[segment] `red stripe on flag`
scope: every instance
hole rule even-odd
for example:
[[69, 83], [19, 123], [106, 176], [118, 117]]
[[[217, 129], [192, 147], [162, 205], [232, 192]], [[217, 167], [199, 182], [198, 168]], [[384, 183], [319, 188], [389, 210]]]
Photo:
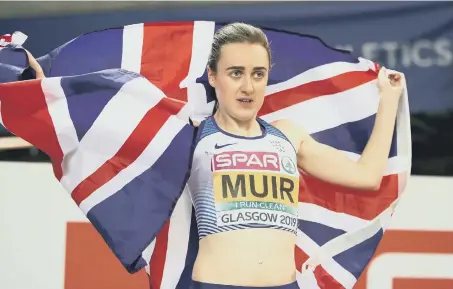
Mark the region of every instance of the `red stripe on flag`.
[[331, 289], [344, 289], [346, 288], [339, 283], [320, 265], [319, 267], [318, 265], [314, 271], [314, 274], [316, 278], [318, 285], [320, 288]]
[[8, 35], [4, 35], [0, 36], [0, 44], [3, 44], [5, 46], [10, 43], [12, 42], [12, 35], [6, 34]]
[[168, 245], [168, 237], [170, 220], [164, 226], [159, 232], [157, 236], [154, 250], [149, 264], [150, 270], [149, 278], [150, 284], [150, 288], [160, 289], [161, 285], [166, 261], [166, 256]]
[[374, 63], [374, 67], [377, 74], [378, 74], [381, 68], [381, 65], [377, 63]]
[[164, 98], [158, 104], [148, 111], [117, 153], [77, 186], [72, 193], [72, 197], [78, 205], [100, 187], [109, 181], [135, 161], [142, 153], [171, 115], [177, 114], [184, 104], [170, 99]]
[[62, 176], [62, 171], [61, 164], [63, 159], [63, 155], [47, 105], [45, 97], [41, 87], [41, 80], [31, 80], [29, 81], [17, 82], [5, 84], [0, 84], [0, 91], [1, 113], [2, 119], [5, 126], [10, 132], [30, 143], [44, 152], [51, 158], [53, 166], [54, 173], [59, 181]]
[[165, 93], [167, 97], [173, 98], [187, 102], [187, 96], [186, 89], [179, 89], [180, 82], [185, 79], [188, 74], [191, 60], [193, 40], [193, 22], [180, 22], [176, 23], [149, 23], [144, 25], [144, 36], [142, 54], [141, 74]]
[[331, 78], [307, 83], [296, 87], [279, 92], [266, 96], [262, 107], [259, 112], [259, 116], [265, 115], [317, 97], [334, 94], [348, 90], [364, 84], [376, 79], [376, 73], [372, 69], [367, 71], [356, 71], [344, 73]]
[[295, 248], [295, 264], [296, 268], [300, 273], [301, 271], [302, 265], [307, 261], [309, 257], [301, 248], [296, 245]]
[[372, 220], [391, 205], [398, 197], [398, 175], [392, 175], [384, 176], [379, 191], [368, 191], [352, 189], [326, 183], [309, 175], [304, 175], [300, 177], [299, 202], [312, 203], [328, 209], [332, 211], [344, 213], [365, 219]]

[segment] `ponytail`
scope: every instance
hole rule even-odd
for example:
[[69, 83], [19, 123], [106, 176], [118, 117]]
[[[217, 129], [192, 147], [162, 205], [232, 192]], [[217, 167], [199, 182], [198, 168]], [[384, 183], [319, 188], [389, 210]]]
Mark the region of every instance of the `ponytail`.
[[214, 116], [218, 109], [218, 101], [219, 100], [215, 99], [215, 102], [212, 114]]
[[219, 103], [215, 89], [211, 87], [211, 92], [214, 99], [214, 105], [212, 113], [212, 116], [214, 116], [217, 111], [219, 107]]

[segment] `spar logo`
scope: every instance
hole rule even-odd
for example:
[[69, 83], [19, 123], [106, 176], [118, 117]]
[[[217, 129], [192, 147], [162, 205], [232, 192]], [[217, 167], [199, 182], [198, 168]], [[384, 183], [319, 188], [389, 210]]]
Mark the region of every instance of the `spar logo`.
[[277, 153], [269, 152], [244, 152], [235, 151], [231, 152], [220, 153], [213, 156], [213, 167], [214, 171], [227, 170], [235, 169], [236, 170], [250, 170], [273, 171], [280, 171], [280, 167], [279, 158]]

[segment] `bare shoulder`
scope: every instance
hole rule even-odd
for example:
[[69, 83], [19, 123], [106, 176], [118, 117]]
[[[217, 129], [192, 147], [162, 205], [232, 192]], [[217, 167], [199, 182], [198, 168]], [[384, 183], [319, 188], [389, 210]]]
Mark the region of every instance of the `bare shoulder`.
[[302, 142], [303, 142], [307, 135], [305, 131], [301, 126], [290, 120], [286, 119], [281, 119], [283, 120], [278, 120], [271, 123], [271, 125], [272, 125], [281, 131], [290, 141], [296, 149], [297, 152], [299, 147]]

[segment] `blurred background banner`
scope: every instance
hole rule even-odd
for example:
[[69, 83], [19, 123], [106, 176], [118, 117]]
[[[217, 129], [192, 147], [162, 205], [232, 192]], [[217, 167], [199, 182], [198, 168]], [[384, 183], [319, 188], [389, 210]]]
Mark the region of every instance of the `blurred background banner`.
[[[197, 2], [155, 1], [93, 1], [89, 2], [67, 1], [12, 1], [0, 3], [0, 35], [20, 31], [29, 35], [25, 47], [38, 57], [84, 33], [136, 23], [169, 21], [206, 20], [221, 22], [241, 21], [256, 25], [317, 36], [330, 46], [350, 50], [357, 54], [405, 74], [408, 82], [413, 150], [412, 173], [407, 189], [395, 213], [393, 222], [369, 265], [353, 289], [453, 289], [453, 26], [453, 2], [418, 1], [414, 2], [331, 2], [309, 1], [295, 2], [201, 1]], [[91, 225], [53, 177], [47, 156], [8, 134], [0, 124], [0, 289], [144, 289], [149, 288], [145, 272], [128, 275]]]
[[[453, 175], [453, 154], [450, 149], [453, 145], [453, 135], [450, 131], [453, 116], [453, 2], [260, 2], [219, 2], [215, 1], [187, 2], [78, 2], [21, 2], [16, 1], [0, 3], [0, 34], [21, 31], [30, 36], [25, 45], [37, 58], [44, 54], [81, 34], [103, 29], [144, 22], [198, 20], [211, 20], [219, 22], [241, 21], [262, 26], [318, 36], [331, 46], [350, 50], [357, 54], [380, 63], [390, 68], [405, 73], [408, 80], [413, 133], [413, 172], [420, 174], [439, 175], [446, 174]], [[0, 136], [9, 134], [0, 126]], [[0, 152], [0, 159], [5, 157]]]

